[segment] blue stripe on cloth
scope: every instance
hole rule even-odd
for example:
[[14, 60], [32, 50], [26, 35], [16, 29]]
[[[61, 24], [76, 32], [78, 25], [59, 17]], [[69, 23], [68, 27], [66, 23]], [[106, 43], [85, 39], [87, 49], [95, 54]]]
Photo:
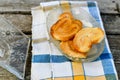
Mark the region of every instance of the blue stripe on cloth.
[[52, 62], [57, 63], [66, 62], [71, 61], [69, 59], [64, 56], [53, 55], [49, 56], [51, 55], [33, 55], [32, 60], [33, 63], [50, 63], [50, 58]]
[[100, 21], [97, 10], [95, 2], [94, 2], [89, 1], [87, 2], [90, 14], [94, 17], [97, 22], [101, 22]]
[[48, 54], [44, 55], [33, 55], [32, 58], [32, 62], [35, 63], [50, 63], [50, 55]]
[[54, 55], [51, 56], [52, 62], [57, 63], [66, 62], [71, 61], [69, 59], [64, 56]]
[[106, 80], [119, 80], [117, 79], [115, 74], [107, 74], [106, 76], [105, 74]]
[[105, 59], [103, 60], [102, 61], [103, 68], [104, 70], [104, 74], [111, 74], [115, 73], [114, 70], [112, 62], [112, 59], [106, 59], [108, 60]]
[[[99, 19], [99, 13], [98, 13], [97, 7], [95, 2], [88, 1], [87, 3], [88, 4], [88, 7], [90, 14], [96, 19], [97, 22], [101, 23], [100, 19]], [[112, 58], [112, 54], [110, 54], [110, 52], [108, 50], [107, 46], [106, 46], [106, 42], [104, 46], [104, 50], [101, 56], [100, 59], [105, 59], [106, 58], [106, 59], [109, 59]], [[104, 57], [106, 55], [106, 56], [108, 56], [108, 57]], [[97, 60], [99, 60], [98, 58]], [[106, 54], [107, 53], [107, 54]], [[104, 54], [105, 54], [105, 55]]]
[[101, 54], [100, 57], [101, 60], [106, 59], [112, 59], [112, 55], [109, 55], [112, 53], [103, 53], [105, 54]]
[[107, 59], [112, 59], [113, 58], [111, 53], [102, 53], [97, 59], [92, 62], [97, 61]]
[[107, 47], [105, 43], [104, 48], [104, 50], [100, 57], [100, 59], [112, 59], [113, 58], [112, 53], [109, 52]]
[[104, 49], [103, 53], [110, 53], [108, 50], [107, 45], [106, 47], [106, 43], [105, 42]]
[[[64, 56], [53, 55], [49, 56], [51, 55], [34, 55], [32, 58], [32, 62], [35, 63], [49, 63], [50, 62], [50, 58], [52, 62], [55, 63], [67, 62], [70, 61], [69, 59]], [[112, 57], [113, 56], [109, 54], [111, 53], [103, 53], [105, 54], [101, 54], [100, 57], [95, 60], [96, 61], [106, 59], [111, 59]]]
[[[106, 75], [110, 74], [114, 74], [115, 73], [114, 70], [113, 66], [114, 66], [112, 63], [112, 54], [110, 53], [109, 52], [107, 47], [105, 43], [104, 51], [103, 52], [98, 59], [95, 60], [101, 60], [102, 62], [103, 67], [104, 71], [105, 76]], [[96, 21], [100, 23], [102, 21], [100, 21], [97, 9], [96, 4], [93, 2], [88, 2], [88, 6], [90, 14], [96, 19]], [[115, 79], [113, 80], [118, 80], [116, 79]]]

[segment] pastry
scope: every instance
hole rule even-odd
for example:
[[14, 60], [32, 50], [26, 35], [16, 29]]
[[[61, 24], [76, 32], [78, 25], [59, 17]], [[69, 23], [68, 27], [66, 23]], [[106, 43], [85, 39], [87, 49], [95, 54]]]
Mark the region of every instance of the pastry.
[[100, 43], [104, 38], [104, 33], [102, 29], [97, 27], [90, 27], [84, 28], [82, 27], [83, 25], [81, 21], [76, 19], [74, 19], [74, 18], [70, 12], [64, 12], [64, 13], [60, 15], [57, 22], [51, 26], [50, 33], [54, 39], [61, 41], [60, 43], [60, 47], [64, 54], [66, 54], [68, 56], [75, 58], [86, 58], [87, 56], [87, 54], [90, 50], [92, 46], [92, 45]]
[[93, 44], [95, 44], [99, 43], [103, 40], [104, 36], [104, 33], [102, 29], [97, 27], [95, 28], [94, 29], [91, 35], [91, 39]]
[[62, 17], [51, 27], [50, 32], [53, 38], [57, 40], [66, 41], [72, 39], [75, 35], [82, 27], [82, 22], [78, 20], [73, 19], [69, 17], [68, 16], [67, 12], [66, 14], [60, 16]]
[[67, 55], [75, 58], [75, 57], [78, 58], [86, 58], [87, 54], [86, 56], [86, 53], [82, 53], [75, 50], [72, 45], [72, 40], [68, 40], [70, 41], [64, 41], [63, 43], [63, 40], [60, 44], [60, 47], [63, 52], [63, 53]]
[[87, 52], [91, 49], [92, 45], [92, 44], [96, 44], [101, 42], [102, 41], [104, 37], [104, 33], [103, 30], [97, 27], [95, 28], [84, 28], [79, 31], [75, 36], [73, 40], [73, 45], [76, 50], [80, 52]]

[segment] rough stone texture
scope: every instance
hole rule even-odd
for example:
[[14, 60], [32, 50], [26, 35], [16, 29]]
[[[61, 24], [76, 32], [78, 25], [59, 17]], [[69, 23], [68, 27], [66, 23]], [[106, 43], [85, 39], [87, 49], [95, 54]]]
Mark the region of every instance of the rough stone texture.
[[0, 80], [16, 80], [17, 79], [14, 75], [10, 73], [6, 70], [1, 67], [0, 68]]
[[31, 28], [32, 22], [31, 23], [32, 20], [31, 15], [17, 14], [1, 14], [0, 16], [3, 16], [8, 20], [19, 29], [25, 33], [30, 33], [31, 32]]
[[107, 35], [110, 47], [111, 51], [112, 52], [115, 64], [118, 74], [119, 80], [120, 78], [120, 35]]
[[119, 13], [120, 8], [117, 6], [120, 5], [120, 4], [119, 0], [94, 0], [97, 1], [100, 9], [101, 13], [113, 13], [111, 14], [115, 13]]
[[102, 15], [102, 19], [104, 24], [105, 29], [108, 35], [109, 34], [120, 34], [120, 15], [115, 14], [117, 15], [113, 14], [100, 14]]
[[[9, 12], [17, 12], [15, 11], [20, 12], [26, 12], [24, 13], [29, 12], [30, 12], [31, 7], [33, 7], [39, 5], [40, 2], [54, 1], [56, 0], [1, 0], [0, 3], [0, 13]], [[118, 0], [95, 0], [93, 1], [97, 1], [99, 6], [102, 13], [113, 13], [111, 14], [116, 13], [120, 13], [120, 8], [119, 4], [120, 6], [120, 1]]]

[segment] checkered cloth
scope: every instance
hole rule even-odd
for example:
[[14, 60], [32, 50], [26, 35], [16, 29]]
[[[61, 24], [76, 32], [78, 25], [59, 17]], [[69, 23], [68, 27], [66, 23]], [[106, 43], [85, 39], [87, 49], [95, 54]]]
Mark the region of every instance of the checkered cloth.
[[108, 42], [105, 36], [105, 46], [102, 55], [94, 61], [93, 62], [85, 63], [81, 63], [73, 62], [68, 59], [61, 53], [59, 51], [53, 44], [48, 41], [49, 39], [49, 38], [46, 26], [46, 16], [47, 16], [49, 11], [55, 7], [57, 6], [61, 6], [64, 4], [70, 5], [69, 6], [69, 8], [73, 6], [78, 5], [82, 8], [89, 12], [96, 20], [96, 21], [100, 23], [102, 29], [104, 30], [103, 24], [101, 19], [98, 7], [96, 2], [92, 1], [54, 1], [50, 2], [40, 3], [40, 6], [38, 6], [34, 8], [32, 8], [32, 42], [33, 40], [32, 45], [33, 48], [32, 53], [32, 61], [31, 76], [31, 80], [118, 80], [118, 78], [116, 70], [114, 65], [113, 58], [111, 52], [109, 48]]

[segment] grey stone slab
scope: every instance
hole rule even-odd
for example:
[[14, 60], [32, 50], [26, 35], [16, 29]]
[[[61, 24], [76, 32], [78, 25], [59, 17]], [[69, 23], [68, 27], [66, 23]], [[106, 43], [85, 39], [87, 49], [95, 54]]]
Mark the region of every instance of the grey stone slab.
[[31, 15], [17, 14], [4, 14], [0, 15], [0, 16], [4, 17], [8, 20], [19, 29], [25, 33], [27, 33], [31, 32], [31, 30], [32, 20]]
[[[24, 12], [30, 12], [31, 8], [39, 5], [40, 1], [41, 2], [56, 1], [54, 0], [0, 0], [0, 13], [9, 12], [17, 12], [15, 11], [20, 12], [26, 13]], [[119, 8], [120, 4], [120, 1], [118, 0], [95, 0], [93, 1], [97, 1], [100, 9], [101, 13], [113, 13], [111, 14], [116, 13], [120, 13], [120, 6]]]
[[110, 47], [114, 60], [114, 61], [118, 75], [119, 79], [120, 80], [120, 35], [107, 35]]
[[120, 34], [120, 15], [117, 15], [113, 14], [115, 15], [111, 14], [105, 14], [100, 16], [102, 16], [103, 23], [107, 34]]

